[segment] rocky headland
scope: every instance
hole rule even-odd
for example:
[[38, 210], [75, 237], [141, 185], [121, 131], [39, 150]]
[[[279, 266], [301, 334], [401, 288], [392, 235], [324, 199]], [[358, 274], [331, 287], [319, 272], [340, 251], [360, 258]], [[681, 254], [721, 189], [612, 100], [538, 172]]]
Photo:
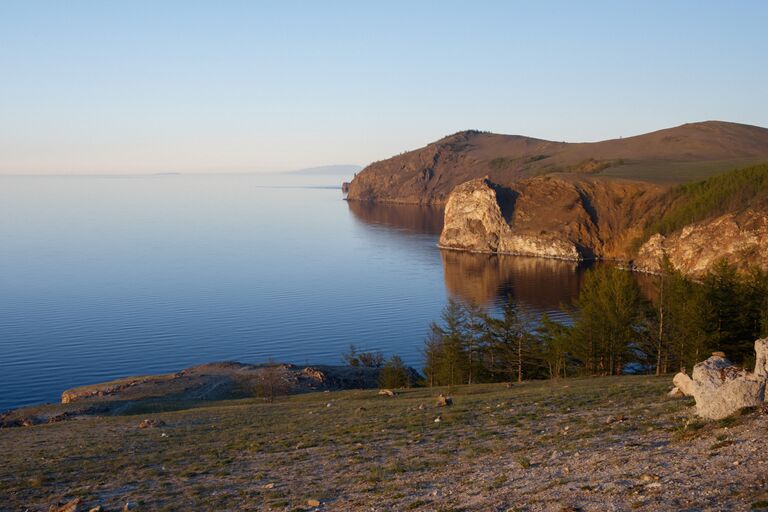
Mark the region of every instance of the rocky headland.
[[642, 220], [649, 211], [656, 208], [662, 189], [655, 185], [636, 182], [597, 180], [582, 178], [555, 176], [544, 176], [524, 180], [507, 187], [491, 182], [489, 178], [476, 179], [457, 186], [449, 197], [445, 210], [445, 221], [439, 244], [442, 248], [577, 260], [619, 257], [626, 253], [627, 246], [641, 232]]
[[685, 125], [640, 136], [588, 144], [572, 144], [477, 132], [461, 132], [424, 147], [366, 167], [350, 184], [348, 199], [354, 203], [384, 203], [437, 204], [445, 207], [444, 221], [439, 243], [440, 248], [475, 252], [530, 256], [572, 260], [611, 259], [640, 271], [657, 272], [665, 256], [675, 268], [694, 278], [702, 276], [716, 260], [724, 258], [741, 270], [755, 265], [768, 270], [768, 165], [758, 165], [733, 172], [735, 165], [768, 161], [768, 129], [715, 121]]
[[517, 135], [505, 135], [470, 130], [454, 134], [420, 148], [369, 165], [356, 175], [349, 185], [348, 200], [437, 205], [445, 204], [452, 190], [461, 183], [487, 176], [492, 182], [507, 186], [524, 179], [547, 174], [559, 174], [616, 178], [665, 184], [686, 182], [710, 176], [732, 169], [768, 161], [768, 128], [717, 121], [708, 121], [688, 124], [636, 136], [589, 143], [571, 143], [551, 141]]

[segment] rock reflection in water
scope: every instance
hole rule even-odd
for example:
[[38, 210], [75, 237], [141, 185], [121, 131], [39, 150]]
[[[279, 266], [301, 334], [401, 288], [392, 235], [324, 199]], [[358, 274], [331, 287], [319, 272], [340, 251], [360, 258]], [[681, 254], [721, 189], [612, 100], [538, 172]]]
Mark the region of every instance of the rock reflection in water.
[[377, 225], [418, 234], [430, 234], [439, 235], [442, 229], [444, 212], [442, 208], [426, 206], [401, 204], [384, 204], [356, 201], [349, 201], [348, 205], [350, 210], [356, 218], [368, 224]]
[[551, 259], [504, 255], [471, 253], [446, 250], [441, 250], [441, 254], [446, 288], [449, 294], [462, 300], [485, 306], [510, 296], [527, 309], [543, 311], [559, 311], [562, 305], [567, 305], [577, 296], [585, 266], [573, 262]]

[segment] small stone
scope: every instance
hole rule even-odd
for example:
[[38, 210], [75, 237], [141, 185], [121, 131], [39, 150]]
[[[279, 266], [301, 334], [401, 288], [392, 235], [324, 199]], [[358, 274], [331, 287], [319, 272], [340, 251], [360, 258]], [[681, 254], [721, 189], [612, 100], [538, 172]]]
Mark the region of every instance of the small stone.
[[329, 401], [326, 405], [327, 409], [328, 408], [332, 407], [332, 403], [330, 402]]
[[275, 486], [275, 484], [271, 482], [266, 484], [262, 487], [265, 489], [273, 489]]
[[380, 391], [379, 389], [378, 395], [383, 396], [393, 397], [397, 394], [395, 392], [389, 389], [381, 389]]
[[307, 505], [311, 507], [319, 507], [321, 506], [321, 502], [319, 500], [315, 499], [308, 499], [307, 501]]
[[76, 512], [77, 508], [81, 501], [81, 498], [75, 498], [64, 505], [62, 506], [52, 505], [49, 510], [51, 512]]
[[439, 414], [434, 420], [435, 423], [437, 423], [441, 422], [441, 417]]
[[142, 429], [149, 428], [155, 428], [164, 426], [167, 424], [163, 420], [153, 419], [144, 419], [139, 423], [138, 428]]

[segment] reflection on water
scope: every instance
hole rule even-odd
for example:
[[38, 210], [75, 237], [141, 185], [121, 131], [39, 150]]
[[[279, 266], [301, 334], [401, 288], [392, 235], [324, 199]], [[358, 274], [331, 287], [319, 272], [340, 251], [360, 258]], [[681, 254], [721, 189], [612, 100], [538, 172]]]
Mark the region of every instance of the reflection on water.
[[578, 294], [583, 274], [589, 265], [560, 260], [507, 255], [483, 254], [437, 249], [436, 243], [443, 224], [443, 209], [412, 205], [380, 204], [350, 201], [348, 205], [356, 219], [369, 226], [381, 227], [389, 234], [396, 232], [403, 234], [434, 236], [434, 251], [439, 252], [446, 292], [450, 296], [479, 305], [492, 307], [511, 297], [525, 309], [535, 314], [545, 312], [556, 318], [566, 318], [561, 306], [570, 304]]
[[416, 234], [430, 234], [439, 235], [443, 226], [443, 208], [417, 205], [385, 204], [380, 204], [369, 202], [347, 201], [349, 209], [356, 218], [367, 224], [385, 227]]
[[557, 311], [565, 304], [569, 303], [577, 296], [585, 267], [574, 262], [551, 259], [507, 255], [481, 254], [442, 250], [441, 254], [446, 289], [451, 296], [480, 305], [489, 305], [504, 299], [510, 296], [527, 308], [540, 311]]

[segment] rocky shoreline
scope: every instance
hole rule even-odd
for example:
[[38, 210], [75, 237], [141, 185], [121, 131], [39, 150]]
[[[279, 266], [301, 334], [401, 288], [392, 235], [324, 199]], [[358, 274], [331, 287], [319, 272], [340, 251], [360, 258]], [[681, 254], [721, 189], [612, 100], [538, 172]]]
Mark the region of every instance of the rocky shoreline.
[[[323, 365], [301, 366], [290, 364], [249, 364], [237, 362], [220, 362], [200, 365], [169, 374], [129, 377], [101, 383], [73, 388], [63, 391], [60, 404], [43, 404], [15, 409], [0, 413], [0, 428], [30, 426], [71, 420], [87, 416], [103, 416], [133, 414], [145, 410], [169, 410], [184, 409], [207, 402], [248, 398], [257, 394], [256, 387], [268, 371], [273, 381], [270, 385], [286, 394], [378, 388], [381, 369], [361, 366], [345, 366]], [[408, 368], [414, 380], [418, 378], [418, 372], [412, 368]]]

